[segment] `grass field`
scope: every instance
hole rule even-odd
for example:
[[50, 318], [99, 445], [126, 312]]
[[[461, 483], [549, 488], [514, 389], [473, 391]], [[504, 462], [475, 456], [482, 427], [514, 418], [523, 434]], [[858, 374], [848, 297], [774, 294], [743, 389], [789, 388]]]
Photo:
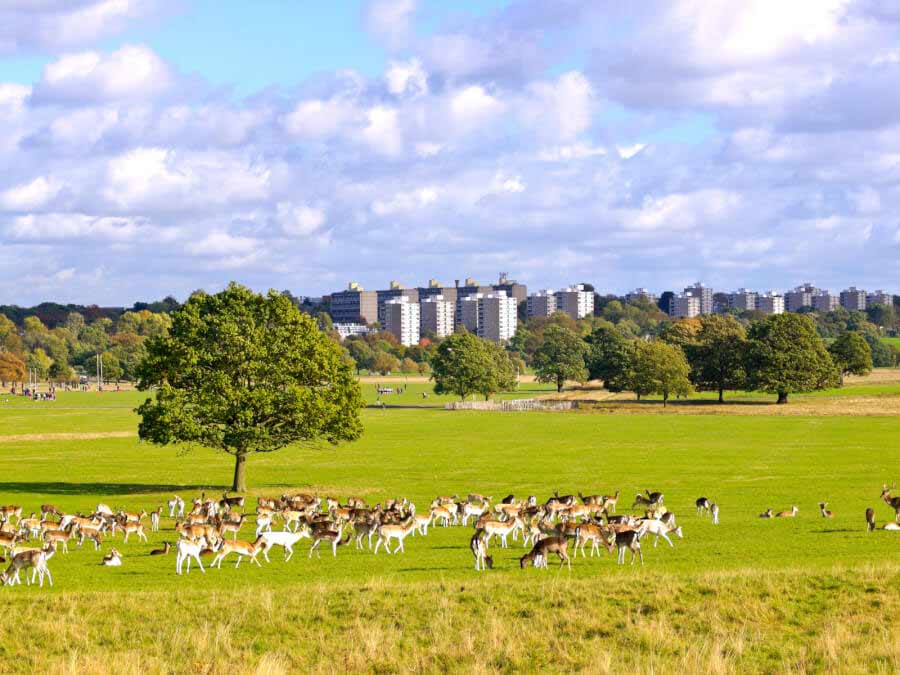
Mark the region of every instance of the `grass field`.
[[[668, 671], [843, 671], [896, 672], [900, 667], [900, 636], [886, 619], [900, 612], [900, 532], [865, 533], [863, 512], [873, 505], [880, 524], [894, 515], [878, 497], [882, 482], [898, 479], [897, 417], [547, 413], [504, 414], [403, 407], [364, 410], [365, 436], [341, 448], [291, 449], [250, 458], [247, 469], [253, 496], [301, 490], [378, 501], [390, 496], [407, 496], [422, 508], [436, 495], [475, 491], [495, 496], [622, 490], [625, 511], [637, 490], [660, 489], [686, 532], [673, 548], [644, 541], [645, 566], [617, 567], [610, 556], [574, 560], [572, 570], [519, 570], [520, 543], [494, 551], [496, 570], [475, 574], [464, 528], [432, 528], [427, 538], [408, 538], [405, 555], [389, 556], [347, 548], [309, 560], [303, 543], [288, 564], [277, 554], [261, 569], [245, 564], [181, 578], [174, 575], [174, 557], [148, 557], [148, 551], [174, 536], [169, 518], [148, 543], [115, 541], [125, 560], [123, 568], [99, 567], [100, 555], [87, 547], [50, 560], [54, 588], [1, 588], [5, 607], [0, 626], [11, 639], [0, 641], [0, 671], [193, 672], [323, 670], [446, 670], [459, 672], [511, 670]], [[99, 501], [133, 510], [158, 506], [176, 492], [187, 499], [205, 490], [217, 496], [231, 479], [232, 458], [203, 449], [163, 448], [138, 443], [133, 411], [141, 393], [63, 393], [55, 403], [0, 399], [0, 503], [22, 504], [28, 513], [48, 501], [67, 511], [92, 510]], [[717, 527], [694, 515], [693, 501], [702, 494], [720, 502], [723, 522]], [[795, 503], [801, 510], [796, 520], [761, 520], [755, 516], [766, 508], [786, 509]], [[899, 396], [891, 382], [851, 384], [882, 397]], [[412, 381], [402, 405], [412, 404], [428, 384]], [[815, 504], [828, 500], [836, 519], [821, 519]], [[841, 402], [842, 392], [807, 399]]]

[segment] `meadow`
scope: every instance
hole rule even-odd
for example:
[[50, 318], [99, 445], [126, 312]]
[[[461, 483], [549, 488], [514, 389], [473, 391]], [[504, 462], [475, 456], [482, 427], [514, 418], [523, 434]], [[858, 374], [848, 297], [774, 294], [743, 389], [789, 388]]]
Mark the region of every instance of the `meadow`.
[[[882, 483], [898, 479], [897, 418], [891, 415], [767, 415], [777, 407], [748, 399], [758, 414], [668, 414], [652, 414], [451, 412], [443, 410], [425, 382], [409, 382], [407, 393], [363, 412], [366, 432], [360, 441], [335, 448], [293, 448], [249, 458], [250, 497], [300, 491], [375, 501], [405, 495], [422, 508], [437, 494], [535, 495], [544, 500], [553, 493], [622, 493], [618, 510], [627, 511], [636, 491], [661, 490], [685, 532], [673, 547], [644, 540], [645, 565], [617, 566], [611, 556], [580, 558], [568, 569], [519, 569], [522, 542], [492, 549], [496, 569], [476, 574], [468, 547], [470, 529], [431, 528], [427, 537], [407, 538], [405, 553], [389, 556], [349, 546], [308, 559], [306, 542], [286, 564], [278, 551], [263, 568], [245, 564], [176, 577], [173, 556], [149, 557], [149, 550], [175, 538], [170, 518], [148, 543], [114, 541], [124, 557], [123, 568], [101, 568], [100, 555], [88, 546], [50, 560], [55, 586], [2, 588], [0, 671], [177, 672], [403, 670], [478, 672], [531, 670], [767, 672], [784, 671], [896, 672], [900, 667], [900, 640], [893, 621], [900, 610], [900, 533], [865, 531], [863, 511], [874, 506], [880, 525], [894, 515], [878, 498]], [[98, 502], [132, 510], [156, 508], [172, 496], [220, 495], [231, 479], [232, 458], [200, 448], [158, 447], [138, 442], [134, 409], [143, 393], [63, 393], [55, 403], [0, 398], [0, 503], [21, 504], [27, 513], [49, 502], [66, 511], [92, 511]], [[883, 378], [847, 384], [873, 399], [900, 397], [896, 383]], [[694, 499], [705, 495], [721, 504], [721, 525], [695, 515]], [[841, 404], [846, 390], [797, 398], [802, 405]], [[764, 520], [756, 516], [766, 508], [787, 509], [794, 503], [801, 509], [796, 519]], [[816, 507], [826, 500], [836, 517], [823, 520]], [[546, 393], [547, 385], [529, 384], [519, 395]]]

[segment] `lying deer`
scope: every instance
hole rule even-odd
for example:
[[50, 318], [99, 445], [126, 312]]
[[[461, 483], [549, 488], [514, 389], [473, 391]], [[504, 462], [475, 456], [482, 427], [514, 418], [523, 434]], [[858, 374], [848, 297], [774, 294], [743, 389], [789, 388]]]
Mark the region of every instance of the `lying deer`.
[[108, 554], [102, 558], [101, 566], [110, 566], [115, 567], [122, 566], [122, 558], [120, 553], [113, 547]]
[[776, 513], [774, 517], [779, 518], [794, 518], [799, 511], [799, 508], [792, 504], [791, 510], [787, 511], [783, 511]]
[[827, 502], [823, 502], [818, 504], [821, 514], [823, 518], [828, 518], [830, 519], [835, 517], [833, 511], [827, 509]]

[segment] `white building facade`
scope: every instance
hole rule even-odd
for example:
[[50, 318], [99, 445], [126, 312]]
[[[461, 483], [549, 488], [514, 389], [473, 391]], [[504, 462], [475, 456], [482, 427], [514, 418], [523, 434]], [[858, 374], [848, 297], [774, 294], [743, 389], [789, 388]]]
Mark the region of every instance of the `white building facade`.
[[443, 295], [437, 295], [423, 300], [419, 303], [420, 315], [420, 335], [427, 334], [432, 334], [438, 337], [445, 337], [450, 335], [454, 332], [455, 310], [455, 303], [444, 299]]
[[556, 306], [556, 311], [567, 312], [572, 318], [577, 320], [593, 314], [594, 308], [594, 292], [586, 290], [583, 284], [579, 284], [560, 290], [555, 293]]
[[411, 301], [407, 296], [401, 296], [384, 302], [384, 328], [394, 335], [403, 346], [412, 346], [418, 344], [420, 337], [420, 311], [419, 304]]

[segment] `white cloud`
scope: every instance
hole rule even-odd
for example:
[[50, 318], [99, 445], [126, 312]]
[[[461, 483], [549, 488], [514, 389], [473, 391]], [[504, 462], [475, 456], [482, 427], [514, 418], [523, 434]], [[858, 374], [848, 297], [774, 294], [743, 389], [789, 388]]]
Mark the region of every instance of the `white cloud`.
[[286, 129], [291, 134], [308, 138], [328, 138], [337, 134], [357, 117], [358, 113], [352, 102], [342, 97], [325, 100], [316, 99], [299, 102], [293, 111], [285, 116], [283, 122]]
[[481, 85], [472, 85], [454, 93], [450, 101], [450, 111], [457, 128], [463, 131], [473, 129], [489, 123], [505, 110], [505, 105], [499, 100], [490, 94]]
[[375, 152], [388, 157], [397, 157], [402, 151], [403, 143], [402, 132], [399, 122], [397, 110], [381, 106], [377, 106], [370, 109], [367, 114], [368, 123], [360, 134], [361, 141]]
[[249, 237], [232, 235], [222, 230], [209, 233], [201, 239], [190, 242], [186, 245], [186, 249], [189, 253], [200, 256], [232, 258], [243, 258], [255, 252], [258, 243], [256, 239]]
[[431, 142], [420, 142], [415, 145], [416, 154], [419, 156], [424, 158], [433, 157], [441, 153], [444, 148], [442, 144]]
[[38, 102], [66, 102], [136, 100], [146, 100], [156, 98], [166, 93], [174, 86], [175, 78], [168, 66], [151, 48], [138, 45], [126, 45], [108, 55], [93, 51], [65, 55], [45, 66], [41, 79], [34, 89], [34, 99]]
[[624, 213], [624, 223], [627, 228], [635, 230], [684, 229], [709, 225], [715, 222], [720, 222], [729, 215], [737, 212], [743, 202], [740, 194], [716, 189], [706, 189], [688, 193], [679, 193], [666, 195], [662, 197], [646, 197], [640, 210], [631, 210]]
[[287, 202], [279, 202], [277, 206], [277, 217], [284, 232], [289, 235], [297, 237], [308, 237], [324, 226], [326, 219], [326, 215], [324, 209], [303, 204], [295, 204]]
[[640, 153], [647, 145], [640, 143], [636, 143], [628, 146], [617, 146], [616, 149], [619, 156], [624, 159], [630, 159]]
[[[61, 241], [86, 238], [120, 242], [133, 240], [142, 235], [148, 235], [153, 231], [148, 222], [140, 219], [99, 216], [95, 216], [79, 213], [48, 213], [46, 214], [29, 214], [16, 217], [6, 229], [6, 233], [11, 239], [34, 241]], [[158, 242], [165, 237], [159, 237], [163, 232], [156, 232]]]
[[414, 58], [407, 61], [391, 61], [385, 74], [385, 78], [389, 92], [395, 95], [423, 96], [428, 94], [428, 88], [427, 75], [419, 59]]
[[417, 7], [417, 0], [370, 0], [366, 12], [367, 28], [392, 49], [397, 49], [403, 46], [409, 39], [412, 19]]
[[563, 142], [573, 141], [590, 128], [595, 107], [593, 86], [583, 74], [577, 71], [572, 71], [562, 74], [556, 81], [536, 83], [530, 87], [533, 99], [522, 106], [523, 115], [529, 124], [536, 127], [545, 135], [549, 134]]
[[63, 186], [53, 178], [41, 176], [31, 182], [10, 188], [0, 193], [0, 208], [12, 211], [30, 211], [42, 208], [55, 198]]
[[405, 213], [413, 212], [426, 207], [436, 202], [439, 196], [439, 190], [433, 186], [425, 186], [412, 191], [396, 193], [390, 200], [375, 200], [371, 205], [371, 211], [378, 216], [387, 216]]

